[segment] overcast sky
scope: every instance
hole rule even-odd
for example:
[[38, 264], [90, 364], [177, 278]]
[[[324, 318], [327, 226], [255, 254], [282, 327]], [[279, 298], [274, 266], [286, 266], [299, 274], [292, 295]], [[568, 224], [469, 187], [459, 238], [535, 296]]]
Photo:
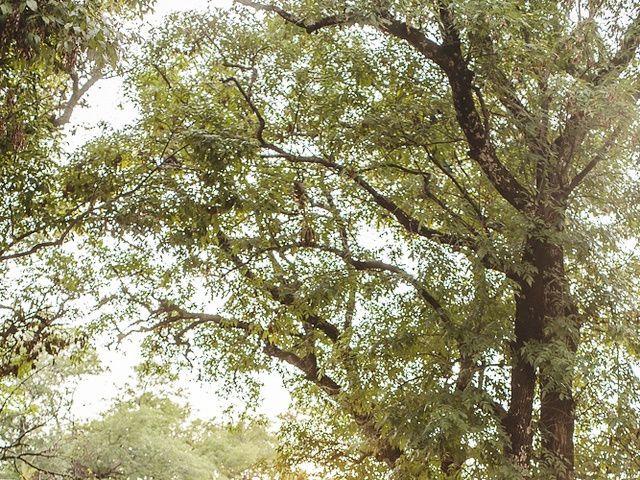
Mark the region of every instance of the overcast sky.
[[[108, 339], [99, 339], [104, 345], [99, 345], [99, 354], [104, 365], [107, 369], [104, 374], [87, 377], [80, 382], [75, 394], [74, 412], [78, 418], [87, 418], [95, 416], [110, 406], [114, 400], [120, 396], [127, 385], [133, 383], [133, 367], [141, 361], [140, 350], [140, 337], [129, 340], [117, 349], [105, 347]], [[91, 89], [86, 98], [88, 104], [85, 108], [77, 109], [67, 130], [69, 148], [76, 147], [100, 133], [99, 123], [103, 122], [115, 128], [120, 128], [136, 119], [136, 110], [124, 100], [122, 90], [122, 79], [116, 77], [102, 80]], [[202, 418], [210, 418], [215, 417], [223, 420], [223, 409], [239, 400], [232, 398], [223, 398], [218, 385], [199, 382], [185, 372], [178, 385], [184, 389], [195, 416]], [[290, 401], [289, 396], [276, 375], [264, 376], [263, 401], [258, 411], [274, 420], [281, 413], [285, 411]], [[156, 25], [162, 22], [163, 17], [172, 12], [199, 9], [205, 9], [209, 6], [229, 6], [232, 0], [158, 0], [154, 14], [145, 19], [149, 24]]]

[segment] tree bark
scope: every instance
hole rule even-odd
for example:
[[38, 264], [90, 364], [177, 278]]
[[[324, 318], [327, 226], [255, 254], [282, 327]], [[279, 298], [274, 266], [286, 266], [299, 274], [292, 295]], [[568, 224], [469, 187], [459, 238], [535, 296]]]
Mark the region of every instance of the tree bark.
[[531, 282], [523, 281], [516, 297], [515, 330], [515, 337], [512, 347], [511, 399], [508, 414], [504, 422], [505, 429], [510, 441], [506, 451], [513, 459], [517, 466], [526, 471], [530, 465], [532, 451], [533, 431], [532, 419], [533, 415], [533, 406], [537, 374], [534, 367], [525, 354], [525, 348], [529, 343], [542, 340], [545, 309], [544, 266], [545, 247], [542, 242], [531, 235], [527, 240], [524, 248], [523, 261], [534, 266], [537, 270], [534, 274]]
[[[543, 450], [552, 454], [552, 462], [551, 467], [555, 480], [574, 480], [574, 419], [575, 403], [570, 388], [566, 392], [556, 389], [543, 393], [540, 418]], [[541, 377], [541, 383], [545, 383], [545, 378]]]
[[[553, 476], [559, 480], [572, 480], [574, 476], [574, 441], [575, 403], [572, 390], [573, 366], [569, 365], [569, 371], [558, 373], [541, 372], [540, 377], [541, 406], [540, 417], [540, 427], [543, 450], [551, 456]], [[564, 269], [564, 255], [561, 248], [557, 247], [551, 252], [554, 259], [553, 270], [547, 283], [549, 315], [545, 318], [545, 344], [554, 342], [556, 346], [566, 349], [564, 353], [570, 359], [575, 355], [577, 348], [577, 326], [575, 312], [568, 297], [567, 284]]]
[[572, 372], [559, 373], [553, 368], [544, 367], [538, 372], [533, 364], [536, 350], [550, 346], [566, 346], [569, 357], [576, 353], [577, 341], [573, 334], [575, 317], [568, 297], [567, 282], [564, 267], [564, 250], [552, 237], [562, 231], [564, 219], [563, 208], [556, 203], [554, 208], [540, 209], [539, 214], [543, 224], [531, 232], [525, 243], [523, 261], [535, 268], [530, 282], [522, 281], [516, 298], [515, 337], [512, 348], [511, 404], [504, 422], [504, 427], [510, 441], [507, 451], [517, 466], [525, 472], [531, 467], [534, 432], [533, 418], [536, 383], [540, 388], [540, 419], [539, 432], [544, 453], [553, 459], [548, 465], [551, 477], [560, 480], [572, 480], [574, 449], [573, 440], [575, 403], [572, 396], [571, 382]]

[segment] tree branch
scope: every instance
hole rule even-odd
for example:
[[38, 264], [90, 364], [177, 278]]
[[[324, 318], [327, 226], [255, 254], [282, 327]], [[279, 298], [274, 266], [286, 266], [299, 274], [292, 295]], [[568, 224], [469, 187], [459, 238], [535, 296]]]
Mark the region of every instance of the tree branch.
[[219, 315], [193, 312], [185, 310], [176, 305], [169, 302], [163, 302], [160, 307], [155, 313], [167, 315], [167, 320], [163, 325], [176, 321], [194, 319], [201, 323], [212, 323], [220, 327], [235, 328], [257, 335], [263, 345], [263, 351], [266, 355], [294, 366], [301, 372], [307, 380], [318, 386], [321, 390], [344, 406], [364, 433], [376, 442], [377, 446], [376, 458], [391, 465], [402, 455], [402, 451], [389, 443], [384, 437], [371, 415], [362, 413], [347, 403], [346, 399], [342, 397], [342, 389], [339, 384], [325, 373], [320, 374], [315, 354], [311, 353], [301, 356], [281, 348], [270, 340], [266, 331], [260, 325], [239, 320], [231, 320]]
[[276, 13], [286, 21], [306, 30], [311, 28], [315, 31], [326, 26], [345, 24], [358, 24], [372, 26], [389, 35], [405, 41], [412, 46], [426, 58], [437, 64], [447, 76], [453, 97], [458, 123], [465, 135], [470, 148], [469, 155], [479, 166], [498, 192], [512, 205], [521, 212], [530, 212], [532, 205], [531, 195], [516, 179], [498, 158], [495, 150], [490, 143], [489, 134], [475, 106], [473, 84], [473, 72], [470, 71], [461, 51], [459, 35], [453, 23], [451, 12], [444, 7], [440, 8], [446, 44], [440, 45], [428, 38], [423, 32], [407, 23], [397, 20], [386, 10], [377, 13], [382, 21], [373, 23], [365, 17], [360, 17], [353, 14], [341, 16], [332, 15], [312, 24], [278, 7], [246, 0], [237, 0], [241, 4], [265, 11]]
[[73, 112], [76, 107], [82, 98], [93, 85], [103, 77], [102, 68], [100, 67], [95, 67], [90, 73], [88, 78], [84, 84], [80, 85], [78, 73], [74, 72], [71, 74], [72, 82], [72, 92], [70, 97], [64, 107], [62, 113], [59, 117], [52, 118], [53, 125], [57, 127], [61, 127], [70, 121]]
[[259, 3], [248, 0], [235, 0], [239, 3], [257, 10], [275, 13], [288, 22], [306, 30], [308, 33], [312, 33], [323, 28], [332, 26], [348, 24], [356, 22], [356, 18], [345, 14], [343, 15], [331, 15], [310, 23], [302, 19], [296, 17], [283, 9], [273, 5]]
[[589, 162], [585, 165], [581, 171], [577, 173], [569, 183], [565, 190], [565, 195], [567, 196], [576, 188], [580, 185], [587, 176], [605, 157], [615, 143], [615, 141], [618, 136], [620, 131], [618, 129], [611, 135]]
[[640, 44], [640, 12], [633, 20], [632, 20], [624, 34], [618, 49], [614, 55], [608, 66], [599, 71], [594, 81], [595, 85], [601, 83], [607, 75], [616, 71], [619, 72], [625, 68], [631, 63]]

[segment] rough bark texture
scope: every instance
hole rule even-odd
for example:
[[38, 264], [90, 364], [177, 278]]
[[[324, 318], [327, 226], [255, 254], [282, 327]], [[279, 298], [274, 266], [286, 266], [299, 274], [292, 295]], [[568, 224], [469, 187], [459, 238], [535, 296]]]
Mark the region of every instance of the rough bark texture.
[[511, 443], [508, 448], [508, 453], [513, 456], [518, 466], [524, 469], [528, 468], [531, 457], [533, 433], [532, 419], [534, 395], [536, 383], [536, 374], [535, 369], [525, 354], [525, 347], [531, 343], [542, 339], [543, 324], [545, 311], [545, 286], [544, 263], [543, 258], [546, 252], [545, 246], [539, 240], [530, 237], [525, 246], [523, 260], [535, 266], [537, 271], [531, 283], [522, 281], [520, 291], [516, 296], [515, 331], [515, 338], [512, 348], [511, 400], [508, 415], [505, 421], [505, 429], [510, 439]]
[[[543, 449], [553, 456], [553, 469], [557, 479], [569, 480], [573, 479], [574, 459], [574, 441], [575, 403], [572, 390], [572, 371], [564, 372], [566, 376], [552, 375], [542, 371], [540, 375], [541, 404], [540, 417], [540, 427]], [[552, 342], [562, 345], [569, 357], [573, 356], [577, 349], [577, 340], [573, 335], [576, 320], [567, 293], [563, 250], [557, 246], [552, 246], [548, 255], [551, 261], [549, 276], [546, 283], [547, 293], [547, 306], [548, 313], [545, 319], [545, 329], [544, 342], [548, 344]], [[553, 322], [563, 322], [559, 327]]]
[[531, 463], [534, 428], [532, 424], [536, 386], [540, 393], [540, 432], [543, 450], [552, 458], [550, 466], [556, 479], [573, 480], [574, 445], [573, 440], [575, 403], [572, 396], [570, 372], [560, 378], [557, 372], [546, 371], [549, 367], [535, 368], [535, 352], [553, 345], [563, 345], [571, 357], [577, 350], [577, 341], [573, 336], [569, 327], [575, 320], [571, 312], [564, 266], [564, 252], [562, 247], [552, 241], [553, 236], [562, 231], [564, 222], [564, 205], [560, 198], [549, 199], [551, 206], [545, 205], [547, 199], [543, 196], [542, 206], [536, 209], [536, 220], [540, 223], [530, 234], [524, 248], [523, 261], [532, 266], [535, 271], [530, 281], [522, 281], [516, 298], [515, 339], [512, 350], [511, 404], [504, 426], [511, 442], [507, 450], [519, 467], [526, 471]]

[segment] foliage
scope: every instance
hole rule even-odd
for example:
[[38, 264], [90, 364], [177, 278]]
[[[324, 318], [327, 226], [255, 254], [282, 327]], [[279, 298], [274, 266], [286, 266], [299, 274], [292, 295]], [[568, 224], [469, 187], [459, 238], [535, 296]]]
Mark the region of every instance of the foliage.
[[0, 0], [0, 248], [0, 374], [2, 442], [0, 446], [0, 458], [6, 462], [19, 460], [27, 463], [40, 454], [31, 442], [52, 419], [63, 414], [62, 407], [53, 404], [62, 398], [55, 388], [64, 369], [48, 374], [52, 362], [67, 362], [67, 356], [86, 345], [86, 331], [77, 327], [79, 300], [89, 289], [87, 269], [78, 250], [57, 248], [67, 241], [85, 218], [105, 205], [96, 199], [95, 192], [87, 190], [82, 198], [70, 194], [77, 180], [63, 155], [61, 127], [70, 120], [72, 112], [92, 85], [104, 74], [115, 69], [121, 46], [127, 40], [123, 23], [147, 8], [148, 2], [113, 0], [62, 1], [36, 0]]
[[80, 265], [75, 265], [69, 251], [56, 251], [43, 260], [35, 257], [46, 249], [59, 246], [69, 239], [72, 230], [78, 227], [82, 220], [103, 206], [94, 191], [85, 190], [82, 197], [71, 194], [78, 179], [65, 165], [68, 161], [61, 150], [62, 133], [60, 127], [70, 120], [72, 112], [92, 85], [109, 69], [115, 68], [121, 44], [125, 39], [124, 19], [146, 9], [148, 2], [114, 0], [66, 1], [0, 1], [0, 158], [0, 194], [2, 201], [0, 220], [0, 289], [3, 293], [0, 333], [0, 376], [14, 374], [27, 363], [35, 361], [43, 349], [54, 355], [73, 339], [58, 329], [67, 311], [69, 298], [81, 296]]
[[7, 479], [127, 479], [132, 478], [184, 480], [213, 479], [226, 480], [252, 478], [269, 468], [273, 455], [272, 437], [261, 419], [246, 420], [235, 424], [223, 425], [213, 421], [193, 420], [183, 398], [176, 396], [161, 396], [149, 391], [160, 388], [159, 384], [135, 384], [106, 412], [95, 419], [80, 421], [73, 416], [73, 405], [76, 386], [85, 376], [101, 372], [96, 354], [86, 349], [67, 350], [63, 353], [41, 357], [35, 365], [24, 369], [18, 376], [4, 377], [0, 387], [0, 474]]
[[[637, 470], [638, 424], [638, 206], [638, 127], [640, 12], [633, 2], [439, 0], [239, 2], [235, 9], [177, 17], [157, 31], [128, 74], [130, 94], [139, 107], [141, 119], [125, 131], [107, 134], [66, 161], [59, 161], [59, 128], [107, 64], [115, 61], [120, 17], [147, 4], [110, 0], [69, 1], [0, 1], [0, 155], [2, 290], [10, 293], [0, 334], [3, 382], [22, 382], [42, 351], [55, 356], [70, 341], [55, 328], [67, 303], [89, 292], [104, 294], [102, 327], [153, 332], [144, 345], [149, 355], [200, 368], [202, 373], [256, 393], [256, 374], [278, 368], [294, 394], [296, 408], [281, 432], [280, 463], [284, 478], [297, 468], [327, 478], [541, 478], [633, 478]], [[223, 475], [238, 475], [247, 464], [219, 446], [227, 438], [209, 425], [183, 427], [187, 412], [166, 399], [146, 396], [117, 405], [107, 416], [68, 434], [69, 462], [55, 465], [81, 478], [152, 474], [160, 478], [198, 478], [211, 472], [210, 454], [223, 454]], [[32, 255], [63, 243], [74, 233], [86, 235], [76, 249], [92, 262], [81, 270], [65, 250], [55, 250], [42, 261]], [[97, 449], [120, 436], [131, 444]], [[16, 277], [23, 283], [17, 294], [9, 288]]]
[[201, 421], [189, 422], [189, 409], [172, 400], [148, 392], [134, 398], [120, 401], [101, 417], [95, 420], [62, 428], [53, 435], [45, 436], [42, 442], [46, 445], [53, 445], [53, 460], [39, 459], [35, 463], [37, 470], [21, 463], [20, 474], [28, 478], [37, 478], [41, 479], [70, 477], [76, 479], [132, 479], [207, 480], [214, 478], [225, 480], [248, 478], [252, 471], [257, 471], [272, 455], [271, 439], [262, 423], [242, 424], [225, 427], [215, 423]]
[[53, 429], [69, 423], [71, 419], [72, 396], [76, 381], [82, 375], [93, 373], [97, 370], [97, 360], [92, 353], [82, 348], [68, 349], [63, 353], [41, 355], [35, 364], [22, 364], [21, 370], [12, 376], [3, 376], [0, 382], [0, 474], [5, 478], [13, 478], [17, 469], [38, 471], [37, 464], [47, 460], [56, 453], [58, 440], [47, 445], [43, 444], [42, 437]]
[[[156, 33], [131, 75], [129, 87], [142, 115], [139, 123], [87, 146], [75, 167], [86, 175], [96, 171], [132, 194], [115, 202], [105, 218], [110, 235], [96, 252], [107, 265], [102, 281], [122, 283], [123, 295], [111, 303], [106, 321], [119, 321], [119, 311], [140, 314], [133, 328], [156, 332], [147, 342], [148, 351], [175, 363], [184, 355], [206, 374], [230, 380], [280, 365], [304, 415], [287, 426], [282, 454], [293, 466], [311, 461], [330, 478], [632, 478], [637, 469], [634, 451], [637, 441], [637, 281], [638, 117], [640, 17], [630, 2], [400, 1], [373, 2], [298, 1], [264, 4], [247, 1], [227, 12], [176, 17]], [[96, 221], [89, 230], [101, 235], [105, 232]]]

